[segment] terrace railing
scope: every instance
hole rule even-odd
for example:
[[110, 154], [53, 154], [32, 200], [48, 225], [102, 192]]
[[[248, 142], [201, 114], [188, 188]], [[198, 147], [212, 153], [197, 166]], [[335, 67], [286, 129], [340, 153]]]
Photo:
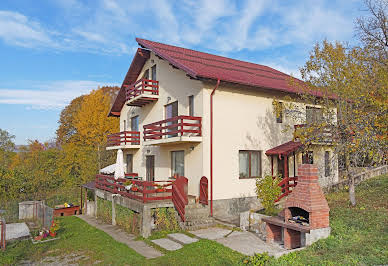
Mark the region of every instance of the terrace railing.
[[115, 133], [107, 136], [107, 146], [112, 146], [131, 145], [140, 145], [140, 132], [138, 131], [123, 131], [121, 132]]
[[149, 124], [143, 126], [144, 130], [143, 132], [144, 136], [144, 140], [154, 140], [158, 139], [174, 137], [179, 136], [201, 136], [202, 130], [201, 117], [185, 116], [181, 115]]
[[126, 87], [126, 101], [128, 101], [140, 95], [159, 95], [159, 81], [147, 79], [140, 79], [131, 85]]
[[[98, 174], [96, 177], [96, 188], [103, 190], [126, 197], [132, 199], [140, 201], [144, 203], [151, 202], [167, 200], [172, 200], [172, 180], [160, 181], [144, 181], [132, 179], [119, 178], [117, 180], [112, 176]], [[130, 182], [130, 189], [126, 189], [128, 188], [126, 184]]]

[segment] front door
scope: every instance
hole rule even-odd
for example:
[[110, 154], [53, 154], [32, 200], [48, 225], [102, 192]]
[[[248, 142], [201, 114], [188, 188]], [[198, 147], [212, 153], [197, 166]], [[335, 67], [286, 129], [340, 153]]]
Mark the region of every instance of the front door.
[[150, 156], [146, 156], [146, 181], [153, 181], [155, 180], [154, 176], [155, 170], [155, 162], [154, 164], [155, 158], [154, 160], [155, 156], [153, 155], [148, 155]]

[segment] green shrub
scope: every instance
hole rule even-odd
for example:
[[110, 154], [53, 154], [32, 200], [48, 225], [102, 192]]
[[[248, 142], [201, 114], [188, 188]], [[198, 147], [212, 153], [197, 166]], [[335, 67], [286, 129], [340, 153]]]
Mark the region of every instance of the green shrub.
[[267, 175], [263, 178], [257, 178], [256, 181], [256, 185], [255, 190], [257, 197], [257, 198], [261, 200], [261, 203], [265, 209], [265, 211], [264, 211], [266, 215], [273, 215], [277, 213], [277, 210], [275, 206], [275, 201], [279, 196], [281, 193], [281, 188], [277, 185], [280, 183], [281, 179], [278, 177], [273, 178], [272, 176], [268, 175]]
[[259, 266], [267, 265], [270, 262], [274, 260], [274, 258], [270, 256], [269, 256], [267, 252], [260, 254], [255, 254], [252, 256], [244, 258], [242, 263], [246, 265], [250, 265]]
[[140, 223], [141, 219], [139, 214], [127, 208], [117, 204], [115, 205], [116, 211], [116, 224], [120, 227], [125, 231], [133, 234], [138, 235], [140, 230]]
[[106, 223], [109, 223], [109, 225], [112, 221], [112, 203], [109, 201], [99, 198], [97, 198], [97, 217], [101, 219]]
[[155, 220], [156, 230], [161, 230], [176, 231], [180, 230], [179, 223], [176, 218], [176, 216], [174, 208], [155, 208], [157, 209], [153, 209], [152, 214], [154, 216]]

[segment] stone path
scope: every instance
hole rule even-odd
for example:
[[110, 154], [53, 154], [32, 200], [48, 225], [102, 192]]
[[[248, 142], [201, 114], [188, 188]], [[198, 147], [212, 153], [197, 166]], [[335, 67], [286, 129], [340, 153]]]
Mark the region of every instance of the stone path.
[[123, 243], [140, 254], [147, 258], [155, 258], [164, 255], [159, 251], [154, 248], [149, 246], [143, 241], [138, 241], [134, 240], [135, 236], [127, 233], [116, 226], [101, 223], [93, 217], [86, 215], [77, 215], [77, 217], [83, 220], [89, 224], [103, 231], [108, 234], [114, 239], [119, 242]]
[[269, 244], [262, 240], [254, 234], [249, 232], [242, 232], [221, 228], [214, 227], [212, 228], [202, 229], [189, 232], [200, 238], [214, 240], [223, 245], [241, 253], [250, 256], [256, 253], [261, 253], [268, 252], [269, 255], [273, 256], [278, 257], [291, 251], [289, 251], [276, 244]]
[[184, 234], [180, 233], [173, 233], [167, 235], [167, 238], [158, 239], [154, 240], [151, 240], [153, 243], [167, 250], [171, 251], [181, 249], [184, 245], [193, 243], [198, 241], [198, 239], [190, 237]]

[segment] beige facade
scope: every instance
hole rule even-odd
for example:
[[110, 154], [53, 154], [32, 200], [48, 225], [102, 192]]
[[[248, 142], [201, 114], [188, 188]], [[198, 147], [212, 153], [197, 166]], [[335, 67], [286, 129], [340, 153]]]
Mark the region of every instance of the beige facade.
[[[159, 58], [151, 51], [151, 55], [145, 64], [139, 76], [139, 80], [145, 71], [156, 64], [156, 78], [159, 82], [159, 99], [142, 107], [131, 107], [124, 104], [120, 116], [120, 131], [131, 130], [131, 117], [139, 116], [139, 127], [141, 139], [140, 145], [123, 148], [124, 154], [133, 154], [133, 171], [143, 178], [146, 174], [146, 156], [155, 156], [155, 180], [165, 180], [171, 177], [171, 151], [184, 151], [184, 173], [189, 181], [188, 191], [189, 195], [199, 196], [199, 180], [203, 175], [210, 179], [210, 95], [216, 83], [209, 81], [201, 81], [189, 78], [184, 71], [172, 67], [168, 61]], [[292, 131], [284, 132], [288, 125], [293, 127], [292, 119], [284, 115], [282, 123], [277, 123], [273, 108], [273, 99], [281, 99], [283, 95], [273, 91], [236, 85], [229, 85], [222, 82], [214, 95], [213, 154], [213, 200], [254, 197], [255, 178], [243, 179], [239, 178], [239, 151], [260, 151], [261, 176], [271, 173], [271, 158], [265, 155], [266, 150], [292, 140]], [[168, 139], [156, 142], [143, 140], [143, 126], [166, 118], [165, 108], [166, 104], [178, 101], [178, 115], [189, 115], [189, 98], [192, 94], [194, 98], [194, 116], [202, 117], [202, 137], [189, 137], [175, 141]], [[324, 164], [324, 151], [330, 152], [331, 162], [335, 162], [330, 146], [318, 146], [312, 148], [314, 153], [314, 163], [320, 167], [320, 181], [322, 185], [338, 180], [338, 170], [336, 164], [332, 164], [329, 176], [325, 177]], [[290, 177], [294, 174], [293, 160], [289, 160]], [[302, 157], [299, 152], [296, 156], [296, 167], [302, 162]], [[277, 160], [274, 160], [274, 171], [277, 172]]]

